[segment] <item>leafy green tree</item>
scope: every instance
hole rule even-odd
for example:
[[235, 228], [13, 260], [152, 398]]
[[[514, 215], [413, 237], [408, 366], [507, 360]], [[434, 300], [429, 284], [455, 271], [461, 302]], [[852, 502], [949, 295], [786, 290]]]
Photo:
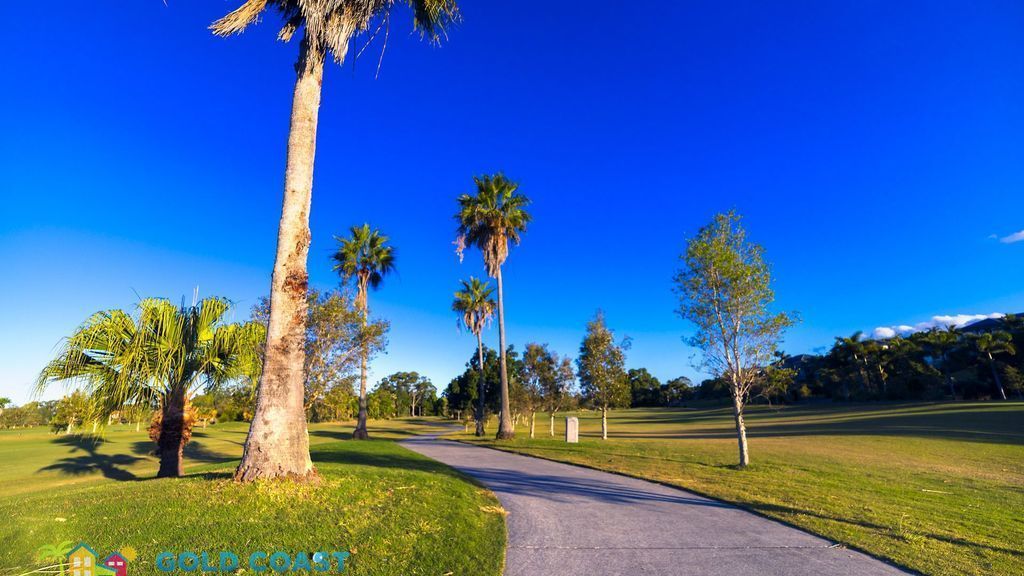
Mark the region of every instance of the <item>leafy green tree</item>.
[[508, 256], [510, 242], [517, 245], [531, 218], [526, 208], [530, 201], [518, 191], [518, 185], [499, 173], [492, 176], [475, 177], [476, 195], [463, 194], [458, 197], [459, 210], [455, 217], [458, 223], [458, 252], [461, 258], [464, 247], [476, 246], [481, 252], [488, 275], [496, 279], [499, 332], [501, 408], [497, 439], [510, 439], [514, 437], [509, 396], [508, 362], [506, 352], [505, 320], [504, 315], [502, 266]]
[[[868, 349], [867, 344], [863, 337], [863, 332], [858, 331], [849, 337], [836, 337], [833, 352], [839, 360], [847, 365], [854, 367], [859, 375], [863, 385], [863, 391], [868, 392], [872, 387], [866, 370]], [[843, 388], [844, 399], [849, 400], [851, 395], [848, 383], [844, 378]]]
[[58, 381], [81, 384], [97, 414], [106, 415], [127, 405], [157, 401], [161, 409], [158, 442], [160, 457], [159, 477], [182, 476], [182, 452], [191, 430], [185, 418], [189, 402], [197, 391], [204, 388], [208, 390], [233, 381], [243, 381], [252, 385], [259, 379], [261, 364], [261, 352], [266, 333], [262, 325], [252, 322], [242, 324], [224, 322], [230, 306], [228, 301], [220, 298], [206, 298], [190, 306], [176, 306], [164, 299], [144, 299], [139, 304], [136, 318], [121, 310], [104, 311], [92, 316], [65, 341], [56, 358], [43, 369], [37, 381], [37, 390], [41, 392], [51, 383]]
[[606, 326], [603, 312], [598, 311], [593, 320], [588, 322], [585, 336], [581, 344], [577, 361], [577, 373], [583, 394], [602, 413], [602, 439], [607, 439], [607, 413], [611, 408], [628, 407], [630, 398], [629, 378], [624, 367], [625, 359], [624, 349], [629, 345], [628, 339], [619, 345], [615, 343], [613, 332]]
[[[339, 417], [344, 411], [339, 403], [345, 392], [337, 387], [352, 387], [353, 377], [360, 364], [364, 336], [370, 359], [386, 348], [389, 322], [377, 319], [363, 327], [363, 314], [351, 296], [338, 290], [321, 291], [310, 287], [308, 295], [305, 347], [304, 410], [311, 421], [332, 421], [347, 420], [349, 416]], [[269, 322], [270, 298], [263, 297], [253, 308], [252, 315], [254, 320], [266, 326]], [[330, 392], [333, 396], [330, 408], [319, 406]]]
[[647, 368], [640, 368], [636, 369], [630, 369], [628, 373], [631, 396], [630, 407], [645, 407], [656, 406], [661, 403], [661, 384], [659, 380], [648, 372]]
[[[315, 473], [309, 454], [307, 429], [302, 406], [303, 383], [304, 345], [308, 277], [307, 260], [310, 241], [309, 221], [318, 117], [325, 60], [329, 53], [339, 65], [346, 57], [350, 42], [357, 35], [389, 24], [395, 1], [345, 0], [328, 2], [317, 0], [245, 0], [242, 5], [211, 25], [212, 32], [221, 36], [238, 34], [257, 21], [268, 8], [279, 12], [283, 25], [277, 37], [288, 42], [301, 30], [288, 144], [283, 204], [271, 290], [271, 311], [268, 346], [254, 421], [246, 441], [246, 449], [235, 477], [241, 481], [273, 477], [305, 478]], [[413, 27], [432, 42], [439, 42], [448, 24], [459, 18], [455, 0], [407, 0], [413, 12]], [[365, 418], [365, 398], [363, 394], [361, 412]]]
[[549, 416], [549, 434], [552, 438], [555, 433], [555, 414], [566, 407], [572, 399], [572, 388], [576, 378], [571, 358], [565, 357], [560, 357], [556, 354], [552, 354], [556, 368], [553, 381], [542, 382], [541, 394], [545, 409]]
[[785, 329], [794, 323], [794, 319], [786, 313], [773, 314], [767, 309], [774, 298], [769, 267], [763, 257], [763, 249], [758, 245], [748, 241], [738, 214], [731, 212], [718, 215], [689, 241], [685, 253], [680, 257], [684, 265], [675, 277], [676, 291], [680, 299], [678, 314], [695, 326], [695, 334], [688, 339], [689, 343], [703, 352], [703, 367], [729, 383], [739, 448], [739, 467], [750, 464], [743, 411], [752, 389], [757, 383], [759, 370], [771, 362]]
[[96, 407], [92, 405], [88, 397], [82, 391], [76, 390], [69, 394], [64, 396], [57, 402], [55, 411], [49, 423], [54, 433], [71, 434], [75, 426], [82, 424], [97, 417]]
[[692, 398], [694, 394], [693, 386], [691, 380], [685, 376], [681, 376], [668, 381], [661, 385], [659, 403], [664, 406], [675, 406]]
[[951, 399], [956, 400], [956, 392], [955, 381], [949, 373], [949, 353], [954, 350], [960, 340], [960, 336], [955, 327], [949, 326], [945, 330], [937, 327], [919, 335], [918, 337], [927, 353], [934, 359], [949, 389]]
[[459, 315], [459, 323], [476, 336], [478, 347], [478, 360], [481, 373], [479, 380], [478, 403], [475, 418], [476, 422], [475, 431], [476, 436], [483, 436], [486, 416], [484, 402], [485, 392], [483, 387], [485, 381], [482, 376], [483, 364], [483, 352], [482, 331], [491, 321], [495, 313], [496, 303], [493, 297], [494, 289], [487, 283], [471, 276], [469, 281], [461, 281], [462, 289], [456, 292], [451, 309]]
[[354, 281], [357, 293], [355, 303], [361, 313], [364, 332], [361, 336], [359, 411], [357, 425], [353, 433], [353, 439], [369, 439], [366, 426], [367, 412], [366, 398], [367, 390], [367, 364], [371, 349], [370, 345], [371, 335], [366, 329], [369, 325], [368, 293], [370, 289], [378, 289], [386, 275], [394, 271], [395, 251], [388, 243], [389, 238], [367, 224], [360, 226], [352, 226], [349, 237], [337, 239], [340, 246], [333, 256], [335, 271], [339, 273], [343, 282]]
[[562, 383], [559, 371], [559, 359], [548, 348], [548, 344], [527, 343], [523, 357], [523, 385], [525, 393], [525, 406], [529, 419], [530, 438], [535, 438], [535, 413], [547, 404], [552, 420], [554, 411], [551, 406], [552, 402], [558, 402], [561, 392], [560, 387]]
[[1004, 331], [996, 331], [973, 336], [970, 340], [973, 350], [981, 362], [989, 368], [996, 387], [1002, 399], [1006, 400], [1007, 396], [996, 366], [998, 356], [1016, 354], [1016, 349], [1013, 344], [1011, 335]]
[[7, 397], [0, 397], [0, 416], [2, 416], [5, 410], [8, 406], [12, 405], [12, 400]]

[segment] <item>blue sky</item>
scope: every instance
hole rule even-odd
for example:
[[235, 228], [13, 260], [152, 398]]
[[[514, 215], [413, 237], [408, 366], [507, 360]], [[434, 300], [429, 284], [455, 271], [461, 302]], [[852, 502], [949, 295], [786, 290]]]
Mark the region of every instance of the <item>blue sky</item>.
[[[657, 377], [695, 376], [669, 282], [686, 238], [716, 212], [736, 208], [773, 263], [779, 308], [799, 311], [804, 321], [788, 337], [785, 348], [794, 354], [830, 344], [834, 335], [925, 321], [935, 315], [1024, 311], [1024, 242], [999, 242], [1024, 229], [1024, 5], [1018, 2], [665, 2], [515, 3], [463, 0], [464, 19], [441, 48], [425, 44], [409, 33], [407, 12], [394, 20], [380, 75], [374, 79], [379, 43], [354, 64], [328, 67], [324, 84], [312, 217], [311, 280], [324, 289], [337, 283], [328, 260], [335, 234], [367, 220], [390, 235], [398, 250], [398, 273], [370, 298], [374, 312], [393, 321], [390, 352], [374, 364], [375, 378], [399, 369], [421, 371], [442, 387], [461, 370], [475, 343], [457, 329], [448, 305], [459, 278], [483, 274], [477, 252], [460, 265], [453, 252], [455, 196], [471, 189], [471, 175], [503, 169], [533, 201], [534, 223], [506, 265], [508, 337], [518, 347], [529, 341], [549, 342], [560, 353], [576, 353], [585, 322], [600, 306], [618, 333], [633, 338], [628, 365], [648, 367]], [[0, 14], [11, 25], [0, 40], [6, 59], [0, 81], [3, 210], [0, 214], [0, 258], [3, 263], [0, 394], [25, 402], [29, 384], [59, 341], [94, 310], [131, 306], [141, 296], [223, 295], [237, 301], [239, 319], [268, 288], [279, 211], [296, 45], [276, 42], [273, 16], [239, 38], [214, 39], [205, 26], [236, 3], [143, 0], [107, 9], [72, 4], [53, 11], [31, 2], [3, 3]]]

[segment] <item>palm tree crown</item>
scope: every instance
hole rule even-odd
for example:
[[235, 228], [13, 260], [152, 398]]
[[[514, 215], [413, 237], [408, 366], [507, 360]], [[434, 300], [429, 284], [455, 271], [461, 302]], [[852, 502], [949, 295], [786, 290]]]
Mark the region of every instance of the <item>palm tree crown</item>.
[[[213, 23], [210, 28], [216, 35], [225, 36], [240, 33], [258, 20], [261, 14], [268, 8], [276, 9], [284, 22], [278, 34], [280, 40], [289, 42], [300, 27], [305, 27], [304, 40], [313, 53], [318, 54], [330, 51], [338, 64], [343, 61], [347, 53], [349, 41], [354, 34], [368, 31], [377, 22], [375, 34], [382, 28], [389, 25], [391, 12], [396, 0], [246, 0], [241, 6]], [[443, 36], [447, 25], [458, 20], [459, 16], [457, 4], [454, 0], [406, 0], [413, 12], [413, 25], [424, 37], [436, 43]]]
[[333, 269], [346, 280], [356, 278], [357, 294], [356, 304], [365, 314], [367, 307], [367, 293], [369, 288], [377, 289], [386, 275], [395, 269], [395, 256], [394, 247], [387, 245], [389, 238], [381, 234], [379, 230], [371, 228], [368, 223], [361, 226], [353, 226], [350, 230], [350, 236], [346, 238], [335, 237], [340, 245], [332, 257], [335, 263]]
[[517, 192], [519, 185], [508, 179], [503, 174], [499, 173], [492, 176], [486, 175], [474, 178], [477, 191], [476, 195], [463, 194], [458, 197], [459, 211], [455, 216], [458, 223], [459, 247], [475, 246], [481, 250], [487, 271], [490, 276], [495, 277], [508, 255], [510, 241], [518, 245], [520, 241], [520, 234], [525, 231], [532, 216], [524, 209], [529, 203], [528, 198]]
[[496, 307], [496, 302], [493, 297], [494, 290], [488, 283], [472, 276], [469, 281], [461, 280], [462, 288], [456, 292], [452, 306], [452, 310], [459, 314], [460, 323], [475, 335], [479, 335], [488, 322], [493, 318]]
[[53, 381], [79, 382], [93, 401], [97, 410], [108, 412], [128, 405], [147, 402], [177, 392], [187, 395], [203, 386], [216, 386], [232, 380], [244, 380], [253, 384], [258, 380], [261, 364], [259, 349], [265, 337], [265, 328], [258, 323], [226, 324], [224, 318], [230, 307], [228, 301], [218, 298], [207, 298], [192, 306], [176, 306], [163, 299], [145, 299], [139, 302], [136, 320], [120, 309], [96, 313], [66, 341], [56, 357], [43, 370], [36, 384], [40, 391]]

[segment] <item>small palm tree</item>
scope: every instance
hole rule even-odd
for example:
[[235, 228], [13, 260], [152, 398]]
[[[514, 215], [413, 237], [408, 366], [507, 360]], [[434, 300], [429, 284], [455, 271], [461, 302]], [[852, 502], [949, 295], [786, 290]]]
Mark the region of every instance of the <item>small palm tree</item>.
[[972, 344], [977, 355], [988, 365], [1001, 398], [1006, 401], [1007, 397], [996, 367], [996, 356], [1003, 355], [1016, 355], [1016, 349], [1012, 342], [1012, 338], [1010, 334], [1004, 331], [998, 331], [981, 334], [972, 338]]
[[[240, 7], [210, 25], [212, 31], [220, 37], [240, 33], [269, 10], [278, 12], [283, 23], [278, 36], [282, 41], [290, 41], [297, 33], [301, 34], [288, 142], [283, 201], [271, 287], [271, 305], [266, 356], [253, 421], [247, 438], [243, 457], [234, 477], [241, 481], [278, 477], [305, 478], [315, 473], [310, 457], [305, 414], [303, 410], [304, 386], [303, 371], [294, 368], [303, 365], [308, 281], [307, 260], [310, 241], [309, 218], [312, 190], [314, 158], [324, 65], [328, 53], [340, 64], [346, 57], [351, 40], [360, 33], [388, 30], [395, 0], [245, 0]], [[413, 13], [413, 25], [424, 37], [435, 43], [444, 35], [446, 26], [459, 18], [455, 0], [406, 0]]]
[[487, 283], [471, 276], [470, 281], [461, 280], [462, 288], [455, 292], [455, 297], [451, 309], [458, 314], [460, 324], [476, 336], [478, 343], [479, 378], [478, 383], [478, 404], [476, 416], [476, 436], [484, 436], [485, 405], [484, 362], [482, 338], [482, 332], [485, 326], [490, 323], [494, 315], [496, 303], [492, 296], [494, 291]]
[[[389, 237], [380, 234], [379, 230], [371, 229], [370, 224], [350, 228], [350, 236], [346, 238], [336, 238], [340, 245], [332, 258], [336, 262], [333, 268], [341, 277], [343, 282], [355, 281], [357, 292], [355, 304], [362, 314], [362, 325], [365, 333], [368, 322], [368, 293], [370, 288], [377, 290], [386, 275], [394, 270], [395, 253], [393, 248], [387, 244]], [[353, 434], [354, 439], [367, 439], [367, 365], [369, 350], [367, 335], [363, 333], [361, 351], [361, 370], [358, 421]]]
[[497, 280], [501, 395], [501, 410], [497, 439], [512, 439], [514, 435], [510, 412], [506, 351], [502, 267], [508, 256], [510, 242], [517, 245], [531, 218], [526, 208], [530, 201], [518, 191], [518, 185], [499, 173], [492, 176], [475, 177], [476, 195], [463, 194], [458, 197], [459, 211], [455, 216], [458, 226], [460, 257], [463, 247], [474, 246], [481, 250], [487, 274]]
[[928, 353], [937, 363], [941, 372], [949, 387], [951, 398], [956, 401], [956, 391], [954, 379], [949, 373], [948, 365], [948, 354], [956, 346], [960, 339], [960, 334], [954, 326], [949, 326], [944, 329], [936, 327], [924, 334], [922, 340]]
[[231, 324], [223, 321], [231, 305], [221, 298], [208, 298], [190, 306], [176, 306], [164, 299], [145, 299], [139, 302], [136, 319], [120, 309], [96, 313], [65, 341], [56, 358], [43, 369], [37, 381], [37, 391], [41, 392], [52, 382], [79, 383], [89, 396], [92, 410], [99, 416], [129, 407], [158, 403], [162, 410], [157, 444], [160, 455], [159, 477], [182, 476], [182, 451], [191, 433], [191, 421], [186, 416], [191, 398], [197, 390], [213, 388], [230, 381], [244, 381], [254, 385], [259, 378], [265, 329], [258, 323]]
[[37, 551], [37, 559], [43, 562], [48, 561], [52, 561], [56, 562], [59, 569], [59, 575], [64, 576], [66, 573], [65, 569], [67, 557], [73, 546], [72, 541], [64, 541], [57, 544], [49, 544], [41, 546]]

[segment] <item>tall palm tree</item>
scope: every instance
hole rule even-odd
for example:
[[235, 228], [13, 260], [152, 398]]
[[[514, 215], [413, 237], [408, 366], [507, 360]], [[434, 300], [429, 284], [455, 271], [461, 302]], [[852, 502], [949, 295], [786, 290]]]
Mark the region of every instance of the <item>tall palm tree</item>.
[[237, 324], [224, 321], [231, 304], [221, 298], [207, 298], [188, 306], [176, 306], [163, 299], [145, 299], [139, 302], [137, 318], [121, 310], [104, 311], [92, 316], [65, 341], [56, 358], [43, 369], [36, 384], [39, 393], [51, 383], [61, 381], [80, 384], [89, 397], [98, 421], [107, 421], [100, 416], [129, 407], [158, 402], [161, 408], [158, 443], [160, 458], [158, 477], [182, 476], [182, 450], [191, 435], [191, 420], [186, 417], [192, 396], [200, 389], [210, 389], [230, 381], [245, 381], [253, 385], [258, 380], [262, 362], [261, 350], [265, 337], [265, 327], [255, 322]]
[[[278, 12], [284, 23], [277, 37], [288, 42], [301, 30], [288, 143], [283, 202], [271, 288], [271, 308], [266, 353], [253, 421], [247, 437], [242, 460], [235, 474], [236, 480], [249, 481], [258, 478], [284, 477], [303, 478], [316, 474], [309, 455], [309, 444], [303, 405], [303, 369], [308, 277], [307, 260], [310, 241], [309, 221], [316, 137], [324, 63], [329, 52], [339, 64], [346, 58], [350, 41], [354, 36], [374, 29], [373, 35], [388, 26], [395, 0], [245, 0], [240, 7], [213, 23], [210, 28], [216, 35], [227, 36], [242, 32], [269, 8]], [[413, 12], [413, 25], [424, 37], [435, 43], [445, 34], [445, 27], [459, 18], [455, 0], [405, 0]]]
[[354, 439], [367, 439], [367, 366], [369, 351], [366, 330], [368, 323], [368, 289], [378, 289], [385, 275], [393, 271], [395, 258], [394, 249], [387, 244], [389, 237], [380, 234], [379, 230], [371, 229], [370, 224], [350, 228], [350, 236], [346, 238], [336, 238], [340, 245], [332, 257], [335, 262], [333, 269], [341, 275], [343, 283], [354, 279], [357, 291], [355, 303], [362, 315], [363, 330], [361, 352], [361, 370], [358, 421], [353, 434]]
[[997, 370], [995, 357], [1003, 354], [1014, 355], [1016, 351], [1010, 334], [1004, 331], [982, 333], [971, 339], [975, 351], [988, 365], [1001, 398], [1006, 401], [1007, 397]]
[[458, 197], [459, 211], [455, 216], [458, 223], [459, 238], [457, 243], [460, 248], [475, 246], [481, 251], [487, 273], [497, 280], [500, 366], [501, 410], [497, 439], [510, 439], [514, 437], [514, 429], [511, 422], [507, 368], [503, 291], [502, 266], [508, 256], [510, 241], [517, 245], [531, 218], [525, 208], [530, 201], [518, 191], [518, 184], [499, 174], [474, 177], [476, 195], [463, 194]]
[[492, 296], [494, 291], [487, 283], [471, 276], [470, 281], [461, 280], [462, 288], [455, 292], [452, 310], [459, 315], [459, 323], [476, 336], [478, 343], [478, 359], [479, 369], [478, 392], [478, 404], [476, 418], [476, 436], [484, 436], [485, 405], [484, 362], [482, 338], [482, 332], [485, 326], [493, 319], [496, 303]]
[[933, 328], [923, 335], [922, 340], [930, 356], [937, 361], [940, 370], [949, 387], [952, 400], [956, 400], [956, 392], [954, 378], [949, 374], [948, 361], [949, 352], [956, 346], [960, 339], [960, 334], [955, 327], [951, 325], [943, 329], [937, 327]]
[[[861, 378], [866, 393], [871, 387], [869, 378], [865, 369], [867, 350], [867, 345], [863, 338], [863, 332], [858, 331], [849, 337], [836, 337], [835, 349], [837, 350], [847, 363], [856, 366]], [[846, 390], [845, 396], [848, 401], [850, 393], [844, 378], [844, 387]]]

